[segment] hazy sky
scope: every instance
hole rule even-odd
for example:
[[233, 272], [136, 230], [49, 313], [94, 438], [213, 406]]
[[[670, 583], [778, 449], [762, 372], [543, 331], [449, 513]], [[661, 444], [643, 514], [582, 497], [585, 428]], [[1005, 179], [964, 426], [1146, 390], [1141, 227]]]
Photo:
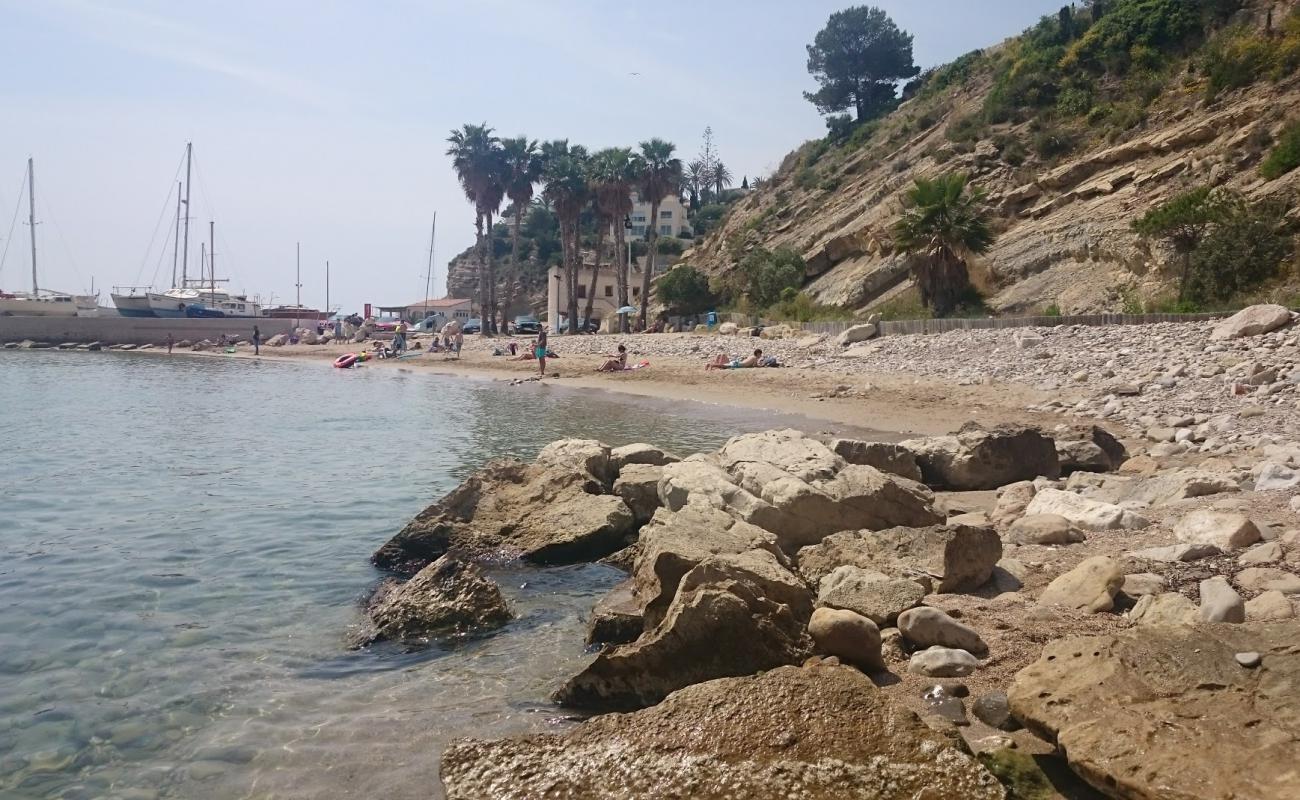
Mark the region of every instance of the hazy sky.
[[[213, 218], [217, 226], [217, 273], [232, 278], [231, 288], [293, 303], [295, 242], [302, 241], [303, 303], [324, 306], [324, 261], [332, 262], [331, 302], [351, 312], [365, 302], [395, 304], [423, 298], [431, 216], [438, 211], [435, 297], [444, 294], [447, 260], [473, 242], [473, 218], [444, 155], [449, 128], [485, 120], [501, 134], [564, 139], [596, 148], [660, 137], [675, 142], [684, 158], [698, 153], [703, 128], [711, 124], [721, 157], [738, 179], [771, 172], [789, 150], [824, 131], [824, 123], [800, 92], [812, 88], [804, 47], [844, 0], [710, 0], [615, 3], [592, 0], [426, 0], [225, 0], [215, 3], [108, 0], [0, 0], [0, 109], [0, 249], [9, 244], [0, 289], [29, 289], [30, 265], [25, 199], [9, 238], [27, 156], [36, 158], [39, 261], [43, 286], [72, 291], [111, 285], [171, 283], [170, 194], [187, 139], [193, 141], [198, 169], [193, 191], [192, 265]], [[878, 3], [914, 36], [917, 63], [926, 67], [1004, 39], [1060, 5], [1061, 0], [884, 0]]]

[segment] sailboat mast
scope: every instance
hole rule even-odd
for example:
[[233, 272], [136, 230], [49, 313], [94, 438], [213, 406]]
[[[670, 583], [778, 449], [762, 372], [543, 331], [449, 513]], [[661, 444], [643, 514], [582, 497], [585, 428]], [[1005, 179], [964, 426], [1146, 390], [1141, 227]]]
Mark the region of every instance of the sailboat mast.
[[325, 311], [328, 318], [330, 314], [330, 265], [328, 259], [325, 263], [326, 295], [326, 307]]
[[32, 290], [33, 296], [38, 295], [36, 232], [36, 223], [34, 211], [34, 159], [29, 157], [28, 166], [29, 212], [29, 222], [31, 243], [32, 279]]
[[425, 305], [423, 310], [426, 317], [428, 316], [429, 312], [428, 306], [431, 284], [433, 277], [433, 271], [434, 245], [436, 234], [436, 210], [433, 216], [428, 264], [426, 272], [426, 286]]
[[301, 288], [300, 265], [300, 242], [296, 244], [296, 281], [295, 285], [297, 290], [296, 297], [296, 305], [301, 308]]
[[177, 188], [177, 204], [175, 220], [175, 231], [173, 239], [173, 274], [171, 286], [176, 287], [176, 283], [180, 241], [181, 196], [182, 185], [178, 181]]
[[192, 142], [187, 142], [186, 151], [186, 172], [184, 205], [185, 209], [184, 222], [184, 236], [182, 256], [182, 285], [184, 285], [187, 279], [188, 244], [190, 213], [191, 166], [192, 158]]
[[214, 230], [215, 222], [210, 220], [209, 259], [210, 299], [210, 303], [215, 303], [215, 241]]

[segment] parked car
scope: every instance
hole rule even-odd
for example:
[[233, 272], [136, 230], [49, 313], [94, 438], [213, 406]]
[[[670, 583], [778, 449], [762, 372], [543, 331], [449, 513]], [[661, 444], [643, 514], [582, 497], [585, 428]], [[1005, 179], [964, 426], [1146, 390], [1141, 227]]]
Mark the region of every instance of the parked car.
[[467, 335], [481, 333], [482, 327], [482, 323], [481, 319], [476, 318], [467, 320], [462, 327], [462, 332]]
[[431, 314], [413, 326], [413, 330], [420, 331], [438, 331], [446, 324], [446, 317], [440, 314]]
[[[601, 324], [599, 320], [590, 320], [579, 318], [578, 333], [586, 333], [590, 334], [599, 332]], [[567, 322], [562, 325], [561, 332], [567, 333], [572, 332], [571, 327]]]
[[518, 316], [514, 322], [514, 333], [522, 335], [535, 335], [541, 332], [542, 327], [540, 322], [536, 317], [530, 316]]

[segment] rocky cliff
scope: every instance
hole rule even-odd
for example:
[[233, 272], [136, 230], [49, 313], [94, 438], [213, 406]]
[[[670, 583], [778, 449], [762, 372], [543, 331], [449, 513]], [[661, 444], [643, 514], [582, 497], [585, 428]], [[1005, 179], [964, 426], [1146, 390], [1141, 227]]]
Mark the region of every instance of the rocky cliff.
[[[1259, 177], [1258, 165], [1300, 104], [1300, 77], [1293, 72], [1209, 97], [1199, 52], [1171, 55], [1160, 80], [1131, 101], [1132, 115], [1101, 114], [1102, 106], [1065, 124], [1055, 108], [993, 124], [986, 122], [989, 96], [998, 86], [997, 63], [1016, 57], [1017, 39], [967, 58], [969, 66], [945, 88], [927, 87], [884, 119], [861, 127], [839, 145], [816, 140], [791, 153], [763, 186], [740, 201], [718, 230], [685, 257], [687, 262], [714, 275], [725, 275], [751, 247], [791, 247], [807, 260], [805, 290], [819, 302], [866, 310], [909, 283], [906, 261], [894, 251], [890, 229], [901, 212], [904, 193], [915, 177], [963, 170], [988, 193], [998, 237], [993, 249], [972, 264], [973, 279], [994, 311], [1010, 313], [1036, 312], [1054, 303], [1065, 313], [1117, 311], [1131, 298], [1151, 298], [1170, 290], [1170, 254], [1138, 238], [1131, 228], [1132, 221], [1170, 196], [1196, 185], [1228, 186], [1253, 198], [1286, 197], [1293, 217], [1300, 183], [1300, 169], [1270, 182]], [[1265, 39], [1279, 36], [1272, 21], [1296, 12], [1296, 3], [1249, 3], [1224, 25]], [[1058, 133], [1070, 142], [1068, 154], [1055, 154], [1044, 138]]]

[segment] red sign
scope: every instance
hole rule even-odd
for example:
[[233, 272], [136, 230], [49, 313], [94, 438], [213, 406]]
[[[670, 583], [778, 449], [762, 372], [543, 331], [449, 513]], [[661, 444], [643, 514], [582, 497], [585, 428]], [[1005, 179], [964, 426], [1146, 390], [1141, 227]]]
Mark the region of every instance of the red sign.
[[372, 317], [372, 307], [370, 303], [364, 303], [364, 311], [363, 318], [368, 319]]

